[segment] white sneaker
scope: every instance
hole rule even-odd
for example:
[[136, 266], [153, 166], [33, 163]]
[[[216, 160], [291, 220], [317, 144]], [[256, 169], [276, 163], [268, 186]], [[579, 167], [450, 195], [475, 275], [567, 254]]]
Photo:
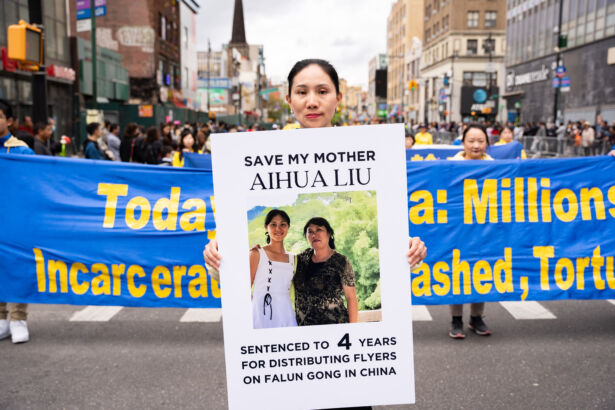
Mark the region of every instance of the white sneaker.
[[0, 340], [3, 339], [8, 338], [10, 335], [9, 321], [7, 319], [4, 319], [0, 320]]
[[29, 341], [29, 334], [27, 326], [27, 322], [24, 320], [20, 320], [16, 321], [10, 321], [10, 330], [12, 337], [12, 343], [23, 343]]

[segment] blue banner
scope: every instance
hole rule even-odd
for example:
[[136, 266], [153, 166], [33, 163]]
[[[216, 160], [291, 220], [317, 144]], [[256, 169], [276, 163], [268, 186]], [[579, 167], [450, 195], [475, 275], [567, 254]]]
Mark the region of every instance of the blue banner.
[[2, 228], [0, 240], [0, 300], [66, 304], [185, 307], [219, 307], [220, 290], [217, 282], [210, 278], [203, 265], [202, 250], [210, 235], [214, 234], [212, 171], [36, 156], [0, 155], [1, 189], [3, 196], [0, 220]]
[[[0, 209], [0, 253], [0, 300], [38, 303], [173, 307], [220, 307], [220, 285], [208, 275], [202, 261], [202, 248], [215, 233], [214, 206], [211, 170], [205, 169], [176, 168], [36, 156], [0, 155], [2, 205]], [[410, 235], [422, 237], [429, 249], [424, 265], [412, 272], [413, 304], [445, 304], [487, 301], [615, 298], [614, 254], [615, 244], [615, 159], [607, 157], [573, 159], [478, 161], [412, 161], [407, 163]], [[207, 161], [207, 156], [187, 155], [185, 160], [198, 158]]]
[[[445, 159], [450, 158], [463, 149], [462, 145], [415, 145], [412, 149], [406, 150], [406, 161], [412, 161]], [[497, 145], [492, 145], [487, 148], [487, 152], [493, 159], [520, 159], [522, 156], [523, 147], [521, 143], [517, 141], [510, 142], [512, 143]]]

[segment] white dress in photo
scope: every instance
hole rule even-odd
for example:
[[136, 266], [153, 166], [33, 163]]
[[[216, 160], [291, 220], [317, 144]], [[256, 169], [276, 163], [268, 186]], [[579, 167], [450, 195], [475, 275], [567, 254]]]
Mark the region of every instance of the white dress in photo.
[[297, 326], [295, 314], [290, 298], [289, 292], [293, 276], [294, 266], [294, 254], [287, 253], [290, 262], [283, 262], [271, 261], [263, 248], [259, 248], [259, 262], [254, 280], [252, 301], [253, 305], [253, 324], [255, 329], [262, 328], [269, 328]]

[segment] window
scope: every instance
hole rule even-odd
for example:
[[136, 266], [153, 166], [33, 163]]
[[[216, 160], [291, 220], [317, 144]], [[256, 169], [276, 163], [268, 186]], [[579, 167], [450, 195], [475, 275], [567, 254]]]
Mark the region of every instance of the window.
[[159, 14], [159, 35], [162, 40], [166, 40], [166, 34], [167, 30], [166, 19], [164, 15]]
[[485, 14], [485, 28], [496, 27], [497, 12], [495, 11], [486, 11]]
[[478, 27], [479, 19], [479, 11], [468, 11], [467, 18], [467, 27], [469, 28], [473, 28]]
[[430, 39], [431, 31], [432, 30], [428, 29], [426, 30], [425, 31], [425, 41], [429, 41]]
[[478, 40], [474, 39], [468, 39], [467, 42], [467, 55], [475, 55], [477, 54], [478, 44]]
[[495, 39], [486, 39], [484, 40], [483, 41], [483, 50], [485, 54], [494, 53], [495, 51]]
[[[463, 72], [463, 77], [462, 86], [488, 87], [489, 73], [483, 72]], [[492, 86], [497, 86], [497, 73], [491, 73], [491, 82]]]
[[440, 23], [436, 23], [434, 26], [434, 35], [435, 35], [439, 34], [440, 30]]
[[184, 26], [184, 43], [183, 47], [186, 48], [188, 48], [188, 27], [186, 26]]
[[449, 27], [449, 17], [448, 15], [444, 17], [443, 16], [442, 23], [442, 27], [443, 31], [447, 31]]
[[431, 16], [431, 5], [427, 5], [425, 9], [425, 15], [424, 20], [427, 21]]

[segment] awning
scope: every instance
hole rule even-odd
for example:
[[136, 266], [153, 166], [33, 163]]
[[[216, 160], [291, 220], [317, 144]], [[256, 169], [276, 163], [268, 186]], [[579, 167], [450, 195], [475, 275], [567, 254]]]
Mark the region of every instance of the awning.
[[502, 95], [503, 98], [508, 98], [518, 96], [522, 96], [526, 93], [522, 90], [515, 90], [510, 92], [509, 92]]

